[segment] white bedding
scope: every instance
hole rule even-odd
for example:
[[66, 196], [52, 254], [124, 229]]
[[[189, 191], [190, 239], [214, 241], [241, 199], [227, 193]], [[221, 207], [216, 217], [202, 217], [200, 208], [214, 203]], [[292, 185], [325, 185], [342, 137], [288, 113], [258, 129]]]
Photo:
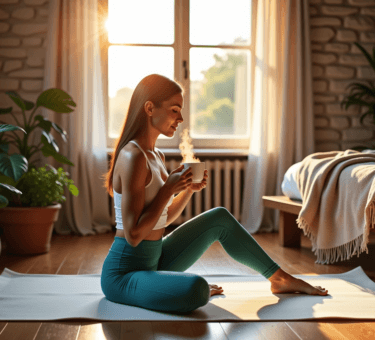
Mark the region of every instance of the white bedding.
[[298, 170], [300, 166], [301, 162], [292, 165], [287, 171], [284, 176], [284, 179], [281, 186], [283, 194], [291, 199], [303, 200], [297, 186], [296, 179], [296, 173]]
[[[296, 173], [301, 165], [301, 161], [297, 163], [293, 164], [287, 171], [284, 176], [284, 179], [281, 187], [283, 194], [291, 199], [301, 200], [302, 202], [302, 198], [297, 186], [296, 179]], [[375, 153], [375, 150], [367, 149], [368, 150], [363, 150], [362, 153]]]

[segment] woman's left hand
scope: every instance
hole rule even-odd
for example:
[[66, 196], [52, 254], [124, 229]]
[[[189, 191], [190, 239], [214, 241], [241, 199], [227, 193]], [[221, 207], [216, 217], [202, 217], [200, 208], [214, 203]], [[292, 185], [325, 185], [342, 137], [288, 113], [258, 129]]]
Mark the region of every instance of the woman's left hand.
[[199, 183], [191, 183], [191, 184], [187, 189], [188, 191], [192, 193], [201, 191], [202, 189], [206, 187], [207, 183], [208, 174], [208, 170], [205, 170], [204, 172], [204, 176], [203, 180]]
[[224, 295], [223, 292], [223, 291], [222, 287], [216, 286], [218, 285], [210, 284], [209, 283], [210, 293], [210, 297], [214, 295]]

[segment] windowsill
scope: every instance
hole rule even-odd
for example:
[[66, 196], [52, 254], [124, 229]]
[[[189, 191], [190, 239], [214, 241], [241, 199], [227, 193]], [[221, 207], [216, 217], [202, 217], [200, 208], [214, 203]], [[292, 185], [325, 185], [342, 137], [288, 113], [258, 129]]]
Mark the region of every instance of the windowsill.
[[[232, 157], [239, 156], [245, 156], [247, 157], [249, 153], [249, 150], [245, 149], [193, 149], [194, 156], [197, 157], [207, 157], [207, 156], [211, 157], [215, 156], [219, 157], [228, 156]], [[166, 156], [176, 157], [181, 156], [181, 152], [179, 149], [163, 148], [159, 148], [164, 154]], [[113, 148], [107, 148], [107, 152], [113, 152]]]

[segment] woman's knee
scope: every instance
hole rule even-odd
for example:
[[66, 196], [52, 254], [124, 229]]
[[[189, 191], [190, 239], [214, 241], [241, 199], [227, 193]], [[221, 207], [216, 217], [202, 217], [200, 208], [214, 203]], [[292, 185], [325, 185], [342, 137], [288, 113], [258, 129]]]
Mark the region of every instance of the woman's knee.
[[189, 312], [194, 310], [207, 304], [209, 300], [210, 291], [209, 290], [209, 286], [206, 280], [200, 276], [196, 275], [191, 278], [190, 285], [188, 285], [184, 300], [185, 304], [181, 311], [185, 312]]
[[236, 233], [239, 229], [244, 229], [243, 227], [229, 211], [224, 207], [215, 207], [216, 211], [216, 217], [219, 222], [218, 225], [222, 226], [222, 230], [225, 235], [227, 232], [232, 233]]
[[219, 218], [223, 221], [223, 225], [227, 226], [228, 224], [228, 222], [233, 222], [233, 220], [237, 221], [236, 220], [232, 214], [227, 210], [227, 208], [221, 206], [219, 207], [214, 208], [218, 218]]
[[108, 300], [113, 301], [115, 295], [114, 288], [108, 280], [103, 279], [103, 276], [101, 279], [101, 289], [104, 295]]
[[220, 207], [215, 207], [215, 210], [218, 212], [222, 214], [226, 214], [230, 211], [226, 210], [228, 209], [222, 206], [218, 206]]
[[212, 208], [211, 211], [213, 211], [215, 215], [215, 217], [220, 218], [228, 216], [229, 212], [225, 207], [220, 206], [218, 207]]
[[206, 280], [202, 277], [197, 275], [198, 276], [194, 277], [194, 281], [193, 286], [194, 286], [193, 291], [196, 291], [198, 294], [200, 298], [199, 300], [200, 302], [200, 306], [202, 306], [208, 303], [210, 290], [209, 292], [209, 286]]

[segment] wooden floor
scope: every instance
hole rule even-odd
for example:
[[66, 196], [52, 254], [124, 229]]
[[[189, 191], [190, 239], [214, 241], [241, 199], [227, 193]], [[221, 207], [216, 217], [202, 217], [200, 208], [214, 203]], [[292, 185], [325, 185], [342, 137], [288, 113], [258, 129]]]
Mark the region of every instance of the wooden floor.
[[[144, 339], [258, 339], [309, 339], [313, 340], [324, 339], [375, 339], [375, 321], [331, 319], [326, 321], [249, 322], [102, 322], [71, 322], [67, 321], [49, 322], [0, 322], [0, 340], [72, 339], [76, 340], [125, 339], [139, 340]], [[6, 267], [16, 272], [46, 274], [84, 274], [101, 273], [102, 264], [114, 239], [114, 232], [100, 235], [82, 237], [78, 236], [62, 236], [53, 234], [50, 252], [42, 255], [29, 256], [1, 255], [0, 260], [0, 274]], [[311, 250], [311, 242], [303, 235], [300, 249], [280, 247], [278, 243], [278, 233], [270, 234], [254, 234], [254, 238], [280, 267], [291, 275], [317, 273], [315, 274], [343, 273], [361, 265], [368, 276], [375, 282], [375, 243], [372, 235], [368, 254], [362, 253], [360, 257], [330, 265], [320, 265], [313, 263], [316, 259]], [[195, 265], [187, 270], [201, 275], [222, 273], [235, 274], [259, 274], [253, 270], [231, 259], [219, 243], [215, 242]], [[168, 227], [167, 234], [174, 228]]]

